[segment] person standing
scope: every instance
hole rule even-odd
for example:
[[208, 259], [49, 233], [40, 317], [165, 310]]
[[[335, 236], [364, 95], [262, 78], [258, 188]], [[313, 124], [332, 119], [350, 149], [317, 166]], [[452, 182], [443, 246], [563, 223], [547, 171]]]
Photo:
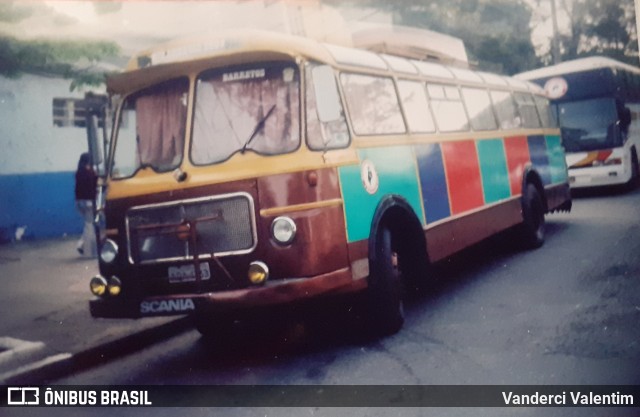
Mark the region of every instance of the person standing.
[[75, 195], [76, 207], [82, 216], [84, 221], [83, 231], [82, 235], [77, 244], [77, 251], [82, 255], [86, 257], [97, 257], [97, 244], [93, 222], [95, 198], [96, 197], [97, 177], [92, 167], [89, 153], [82, 153], [79, 160], [77, 170], [75, 176]]

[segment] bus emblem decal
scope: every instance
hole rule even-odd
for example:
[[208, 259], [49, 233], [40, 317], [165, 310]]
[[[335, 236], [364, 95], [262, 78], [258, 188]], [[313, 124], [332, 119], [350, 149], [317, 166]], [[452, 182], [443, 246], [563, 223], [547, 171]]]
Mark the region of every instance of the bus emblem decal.
[[372, 195], [376, 193], [378, 189], [379, 185], [379, 179], [374, 164], [369, 160], [364, 160], [361, 165], [361, 179], [364, 187], [367, 192]]
[[555, 77], [548, 80], [545, 84], [544, 89], [549, 99], [557, 99], [562, 97], [566, 94], [568, 90], [568, 86], [567, 82], [564, 78], [560, 77]]

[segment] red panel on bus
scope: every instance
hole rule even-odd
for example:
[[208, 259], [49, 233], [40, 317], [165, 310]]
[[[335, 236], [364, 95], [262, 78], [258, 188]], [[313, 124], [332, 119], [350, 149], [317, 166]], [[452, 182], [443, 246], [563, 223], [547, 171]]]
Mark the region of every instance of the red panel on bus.
[[477, 152], [475, 144], [473, 140], [466, 140], [464, 141], [448, 142], [442, 143], [442, 150], [445, 162], [445, 168], [448, 182], [451, 212], [454, 215], [483, 206], [484, 201], [479, 164]]
[[527, 139], [527, 136], [516, 136], [514, 137], [509, 137], [504, 139], [504, 144], [505, 148], [511, 193], [512, 196], [520, 195], [522, 191], [522, 177], [525, 165], [530, 162], [530, 157]]

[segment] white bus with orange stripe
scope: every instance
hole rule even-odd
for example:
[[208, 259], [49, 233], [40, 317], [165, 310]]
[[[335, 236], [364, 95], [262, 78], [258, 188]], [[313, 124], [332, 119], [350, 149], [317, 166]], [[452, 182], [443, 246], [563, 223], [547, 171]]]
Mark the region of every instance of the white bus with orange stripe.
[[548, 95], [552, 100], [552, 109], [558, 120], [561, 129], [563, 145], [565, 149], [571, 187], [576, 188], [630, 184], [635, 185], [640, 177], [638, 154], [640, 150], [640, 69], [606, 57], [590, 57], [566, 62], [556, 65], [519, 74], [516, 78], [532, 81], [544, 87]]

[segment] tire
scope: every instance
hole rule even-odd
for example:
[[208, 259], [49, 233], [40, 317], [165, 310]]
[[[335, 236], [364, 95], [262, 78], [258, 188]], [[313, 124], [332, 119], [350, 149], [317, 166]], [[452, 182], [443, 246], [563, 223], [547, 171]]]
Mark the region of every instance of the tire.
[[534, 249], [540, 247], [544, 244], [545, 236], [545, 220], [544, 216], [545, 212], [543, 200], [537, 188], [532, 184], [528, 182], [522, 197], [522, 203], [523, 221], [520, 227], [520, 239], [525, 249]]
[[402, 283], [400, 271], [398, 267], [400, 263], [393, 233], [389, 227], [382, 225], [376, 235], [375, 254], [375, 261], [372, 262], [367, 291], [367, 321], [369, 334], [374, 337], [381, 337], [397, 333], [404, 324], [404, 305], [402, 297]]

